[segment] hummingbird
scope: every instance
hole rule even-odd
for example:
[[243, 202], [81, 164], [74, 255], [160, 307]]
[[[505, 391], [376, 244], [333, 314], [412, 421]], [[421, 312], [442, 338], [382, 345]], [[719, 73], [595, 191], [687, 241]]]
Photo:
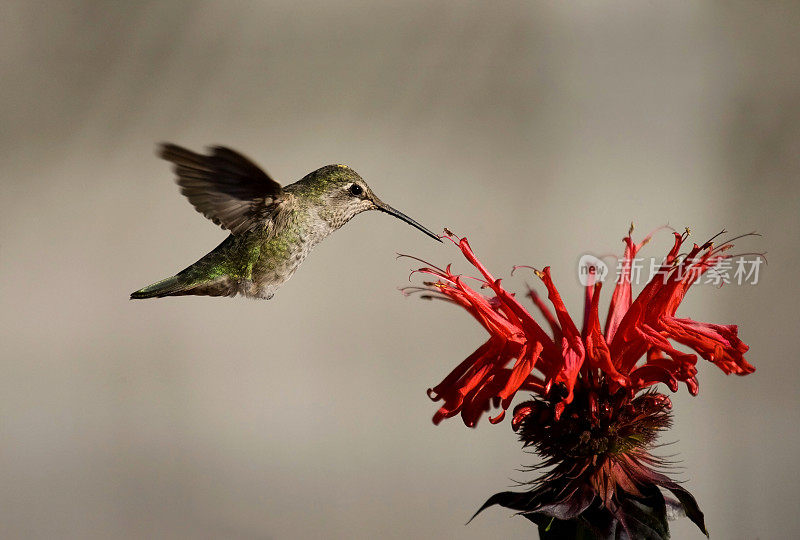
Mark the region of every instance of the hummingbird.
[[199, 154], [174, 144], [161, 144], [157, 155], [173, 164], [181, 191], [197, 211], [231, 233], [217, 247], [190, 266], [174, 275], [131, 293], [131, 299], [186, 295], [229, 296], [241, 295], [249, 298], [271, 299], [278, 288], [291, 277], [316, 245], [359, 213], [370, 210], [385, 212], [402, 220], [438, 241], [438, 236], [411, 218], [380, 200], [359, 174], [346, 165], [327, 165], [310, 173], [295, 183], [283, 187], [251, 160], [230, 148], [215, 146], [208, 149], [208, 155]]

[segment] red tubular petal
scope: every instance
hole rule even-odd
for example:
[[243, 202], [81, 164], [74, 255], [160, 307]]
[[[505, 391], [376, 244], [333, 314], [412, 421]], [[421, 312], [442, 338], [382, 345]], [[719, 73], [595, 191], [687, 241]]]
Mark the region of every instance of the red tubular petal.
[[734, 325], [721, 325], [699, 322], [689, 319], [682, 319], [670, 317], [663, 317], [662, 321], [665, 330], [671, 339], [690, 347], [696, 351], [705, 359], [715, 364], [727, 374], [745, 375], [753, 372], [755, 368], [744, 359], [744, 354], [749, 348], [738, 337], [738, 328]]
[[649, 346], [663, 352], [676, 362], [693, 367], [697, 361], [695, 355], [682, 352], [671, 346], [668, 340], [653, 328], [647, 325], [644, 325], [638, 330], [647, 342]]
[[[699, 258], [695, 258], [702, 249], [695, 244], [690, 252], [672, 271], [669, 275], [666, 283], [653, 298], [653, 302], [661, 307], [661, 313], [668, 315], [674, 315], [690, 286], [695, 282], [712, 266], [708, 263], [711, 257], [710, 248]], [[655, 313], [651, 313], [649, 318], [654, 319]]]
[[576, 351], [568, 343], [567, 338], [563, 338], [562, 345], [563, 366], [561, 370], [555, 378], [555, 382], [561, 382], [565, 384], [569, 394], [565, 397], [563, 402], [567, 404], [571, 403], [573, 399], [573, 390], [579, 373], [584, 360], [584, 356], [583, 351]]
[[542, 280], [548, 291], [548, 297], [554, 308], [563, 333], [565, 338], [574, 349], [583, 353], [583, 345], [577, 328], [570, 316], [562, 299], [552, 280], [550, 272], [550, 267], [545, 267], [542, 271], [537, 274]]
[[497, 415], [493, 417], [489, 417], [489, 422], [493, 424], [496, 424], [500, 422], [504, 419], [505, 415], [505, 409], [502, 409]]
[[[468, 427], [474, 427], [477, 423], [483, 413], [490, 410], [493, 397], [504, 383], [504, 378], [493, 375], [483, 379], [480, 385], [473, 389], [465, 398], [465, 403], [461, 410], [462, 419]], [[502, 420], [502, 415], [496, 420], [498, 421]]]
[[589, 274], [589, 281], [584, 288], [585, 293], [584, 296], [584, 312], [583, 327], [581, 333], [585, 340], [587, 335], [589, 323], [592, 300], [599, 292], [595, 285], [601, 283], [595, 283], [593, 268]]
[[[491, 409], [492, 401], [498, 390], [502, 386], [506, 376], [504, 371], [500, 376], [492, 375], [484, 379], [479, 386], [474, 389], [465, 399], [467, 404], [462, 410], [462, 418], [469, 422], [469, 425], [475, 425], [483, 413]], [[501, 414], [500, 420], [503, 418]]]
[[533, 408], [530, 402], [526, 402], [517, 406], [513, 411], [512, 428], [515, 432], [518, 430], [523, 420], [532, 412]]
[[618, 384], [624, 386], [627, 384], [628, 380], [616, 370], [612, 362], [610, 352], [605, 339], [600, 330], [599, 313], [598, 307], [600, 294], [602, 283], [600, 282], [594, 286], [594, 291], [590, 300], [590, 304], [585, 324], [586, 328], [586, 359], [589, 366], [596, 369], [599, 369]]
[[516, 333], [522, 333], [522, 329], [512, 324], [491, 307], [489, 300], [482, 295], [476, 292], [464, 284], [462, 278], [456, 277], [456, 283], [460, 290], [466, 297], [487, 324], [487, 328], [491, 333], [498, 332], [508, 339]]
[[558, 354], [557, 348], [550, 338], [533, 318], [527, 310], [517, 301], [515, 297], [500, 286], [500, 281], [495, 279], [490, 285], [501, 303], [507, 312], [513, 313], [520, 325], [527, 338], [532, 341], [542, 343], [545, 354]]
[[463, 361], [443, 380], [435, 387], [427, 391], [429, 398], [435, 401], [441, 400], [444, 394], [451, 393], [454, 388], [456, 382], [474, 366], [482, 361], [487, 357], [495, 356], [494, 351], [500, 348], [495, 338], [491, 338], [482, 345], [468, 357]]
[[678, 390], [678, 381], [671, 373], [662, 367], [654, 365], [646, 365], [636, 369], [631, 372], [630, 377], [631, 382], [634, 388], [643, 389], [658, 383], [664, 383], [674, 392]]
[[560, 342], [562, 335], [561, 327], [549, 308], [534, 290], [529, 288], [528, 293], [529, 298], [531, 299], [547, 322], [553, 333], [553, 339]]
[[498, 395], [502, 400], [502, 406], [504, 409], [508, 408], [515, 394], [530, 374], [543, 348], [541, 343], [535, 343], [532, 349], [524, 346], [519, 358], [512, 370], [505, 386]]
[[548, 291], [548, 297], [553, 305], [557, 317], [563, 332], [561, 356], [562, 356], [562, 364], [554, 379], [558, 382], [562, 382], [566, 385], [569, 393], [564, 402], [571, 403], [573, 396], [573, 388], [585, 358], [585, 349], [577, 328], [569, 315], [561, 297], [552, 280], [549, 267], [545, 267], [542, 271], [537, 273], [545, 285]]
[[466, 237], [465, 237], [460, 240], [458, 245], [467, 260], [484, 276], [487, 281], [494, 283], [495, 279], [492, 275], [476, 257]]
[[607, 340], [611, 341], [616, 333], [620, 322], [631, 305], [631, 263], [638, 249], [636, 244], [634, 244], [629, 233], [629, 235], [623, 239], [626, 245], [622, 261], [622, 273], [618, 280], [612, 295], [606, 322], [605, 333]]

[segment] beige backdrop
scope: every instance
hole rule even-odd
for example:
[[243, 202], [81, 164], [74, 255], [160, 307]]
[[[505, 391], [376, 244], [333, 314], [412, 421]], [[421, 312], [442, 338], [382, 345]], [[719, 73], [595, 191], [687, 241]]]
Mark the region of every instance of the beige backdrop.
[[[189, 265], [226, 236], [181, 198], [166, 164], [153, 155], [156, 141], [174, 141], [196, 148], [218, 142], [242, 150], [285, 184], [330, 161], [349, 163], [388, 201], [436, 231], [445, 225], [469, 238], [482, 259], [502, 276], [515, 264], [550, 265], [571, 309], [579, 309], [581, 294], [575, 268], [580, 253], [616, 251], [631, 219], [642, 233], [658, 225], [691, 226], [701, 240], [722, 228], [765, 235], [742, 243], [740, 249], [770, 252], [758, 286], [698, 287], [679, 313], [702, 320], [739, 323], [757, 371], [747, 378], [727, 377], [710, 364], [700, 365], [701, 395], [676, 394], [676, 427], [665, 437], [686, 468], [680, 476], [699, 499], [714, 539], [790, 538], [800, 528], [797, 280], [800, 195], [800, 7], [797, 3], [667, 2], [472, 3], [460, 2], [37, 2], [5, 0], [0, 8], [0, 532], [2, 538], [529, 538], [534, 533], [525, 520], [496, 508], [463, 525], [486, 497], [528, 477], [515, 469], [536, 459], [521, 452], [508, 423], [468, 430], [457, 419], [434, 428], [425, 391], [484, 339], [482, 330], [461, 311], [400, 296], [411, 263], [393, 257], [407, 251], [440, 263], [459, 261], [459, 253], [380, 213], [363, 214], [319, 247], [273, 300], [183, 298], [130, 303], [129, 292]], [[674, 524], [675, 538], [703, 538], [685, 519]], [[645, 254], [661, 255], [670, 238], [664, 234]], [[506, 280], [510, 287], [522, 291], [524, 276]]]

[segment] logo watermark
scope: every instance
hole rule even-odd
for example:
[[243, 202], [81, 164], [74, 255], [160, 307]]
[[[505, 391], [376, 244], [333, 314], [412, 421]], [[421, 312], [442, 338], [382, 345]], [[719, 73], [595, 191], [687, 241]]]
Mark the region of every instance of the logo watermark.
[[604, 281], [609, 273], [608, 265], [603, 262], [600, 258], [590, 254], [585, 254], [580, 257], [578, 264], [578, 275], [580, 283], [585, 286]]
[[[692, 277], [696, 284], [706, 284], [720, 286], [727, 284], [746, 285], [757, 285], [760, 279], [759, 273], [764, 260], [761, 256], [743, 255], [722, 260], [701, 274], [701, 268], [692, 266], [684, 267], [679, 264], [662, 269], [664, 259], [638, 257], [629, 260], [615, 259], [614, 283], [619, 284], [628, 277], [631, 285], [644, 285], [657, 276], [662, 275], [665, 282], [670, 273], [681, 279], [691, 273], [698, 274]], [[600, 258], [591, 254], [584, 254], [578, 260], [578, 280], [584, 286], [606, 281], [610, 274], [610, 266]]]

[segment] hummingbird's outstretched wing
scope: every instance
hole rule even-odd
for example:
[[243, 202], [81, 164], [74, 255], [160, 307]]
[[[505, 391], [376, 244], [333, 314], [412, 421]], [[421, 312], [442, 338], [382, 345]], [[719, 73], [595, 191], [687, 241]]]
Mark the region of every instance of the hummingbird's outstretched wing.
[[198, 154], [174, 144], [162, 144], [159, 149], [159, 156], [175, 165], [174, 170], [178, 177], [177, 182], [181, 187], [181, 191], [198, 211], [215, 223], [235, 234], [249, 230], [252, 226], [268, 218], [284, 195], [281, 185], [273, 180], [260, 168], [247, 158], [228, 148], [217, 146], [210, 148], [210, 155]]

